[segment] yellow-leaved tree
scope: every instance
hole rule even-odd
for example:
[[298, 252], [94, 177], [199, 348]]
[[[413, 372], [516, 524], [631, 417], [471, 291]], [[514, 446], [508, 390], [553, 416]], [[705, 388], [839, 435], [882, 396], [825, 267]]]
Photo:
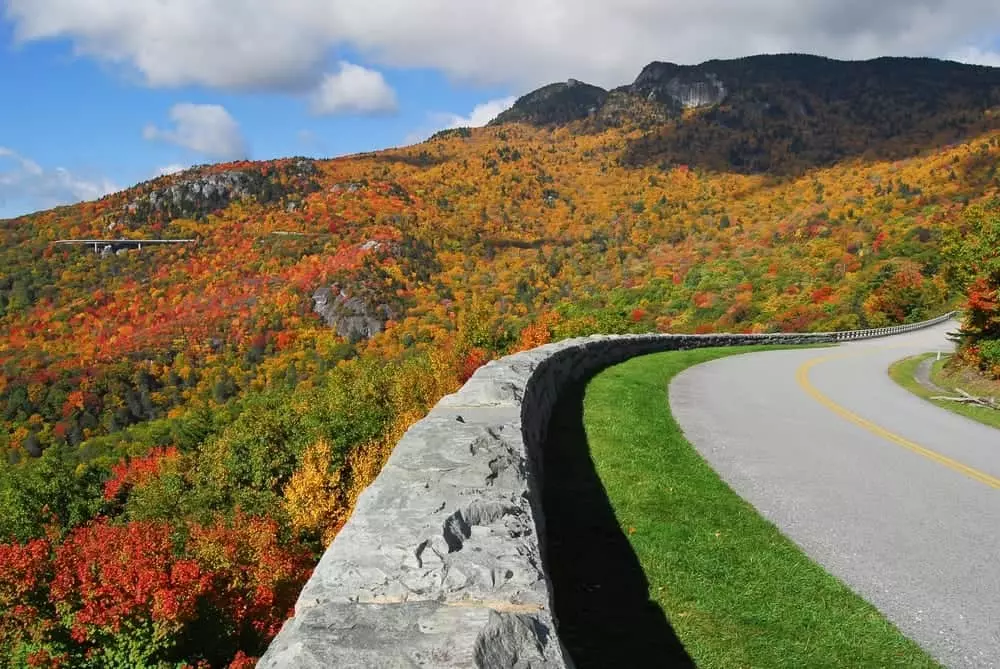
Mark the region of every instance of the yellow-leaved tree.
[[341, 469], [331, 470], [333, 449], [328, 440], [321, 438], [304, 450], [301, 463], [284, 488], [284, 507], [290, 518], [292, 527], [296, 532], [319, 535], [325, 544], [329, 543], [342, 525], [349, 508], [342, 503], [340, 492]]

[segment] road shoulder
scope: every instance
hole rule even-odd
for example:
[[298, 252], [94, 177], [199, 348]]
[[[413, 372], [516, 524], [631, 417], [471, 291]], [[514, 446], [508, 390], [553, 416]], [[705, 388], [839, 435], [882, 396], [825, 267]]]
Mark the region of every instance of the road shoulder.
[[905, 358], [895, 362], [889, 367], [888, 374], [902, 388], [936, 406], [982, 424], [1000, 429], [1000, 411], [977, 406], [942, 400], [932, 399], [941, 396], [958, 396], [952, 389], [941, 388], [945, 384], [934, 371], [936, 356], [933, 352]]

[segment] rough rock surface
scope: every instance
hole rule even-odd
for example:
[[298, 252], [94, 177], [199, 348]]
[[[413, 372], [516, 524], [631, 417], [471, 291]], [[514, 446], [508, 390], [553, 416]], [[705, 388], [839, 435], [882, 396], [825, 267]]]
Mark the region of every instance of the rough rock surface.
[[391, 309], [386, 305], [372, 307], [360, 298], [350, 296], [344, 291], [325, 286], [315, 291], [312, 298], [314, 302], [314, 310], [324, 321], [327, 325], [336, 330], [338, 335], [350, 340], [368, 339], [383, 331], [386, 322], [392, 317]]
[[279, 667], [450, 667], [557, 669], [574, 666], [559, 642], [545, 567], [544, 519], [540, 507], [542, 476], [540, 452], [552, 410], [562, 389], [597, 370], [640, 354], [667, 350], [752, 343], [787, 344], [834, 341], [829, 335], [652, 335], [644, 336], [595, 336], [556, 343], [494, 361], [479, 369], [460, 391], [441, 400], [431, 412], [406, 432], [375, 482], [361, 495], [352, 516], [322, 558], [300, 596], [294, 613], [258, 665], [263, 669]]
[[314, 160], [301, 158], [280, 167], [281, 180], [276, 179], [276, 175], [265, 175], [258, 169], [234, 169], [206, 174], [196, 168], [184, 172], [169, 185], [150, 189], [132, 201], [109, 222], [108, 229], [123, 227], [133, 228], [152, 219], [195, 218], [209, 214], [243, 198], [252, 198], [261, 203], [268, 203], [293, 194], [296, 199], [285, 204], [300, 207], [299, 198], [320, 188], [315, 180], [318, 170]]
[[669, 63], [654, 62], [646, 66], [629, 89], [634, 94], [649, 100], [664, 103], [670, 107], [687, 109], [720, 104], [726, 99], [727, 87], [714, 72], [704, 71], [701, 67], [679, 66]]

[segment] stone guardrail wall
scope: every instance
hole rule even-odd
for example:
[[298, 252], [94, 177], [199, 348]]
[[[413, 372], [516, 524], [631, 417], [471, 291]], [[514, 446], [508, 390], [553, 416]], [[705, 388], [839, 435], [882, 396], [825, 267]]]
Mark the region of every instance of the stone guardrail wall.
[[563, 341], [502, 358], [482, 366], [458, 392], [444, 398], [401, 438], [380, 475], [361, 495], [352, 516], [328, 548], [301, 593], [291, 617], [257, 665], [261, 668], [384, 668], [392, 667], [562, 669], [574, 666], [558, 640], [545, 561], [545, 527], [541, 507], [541, 454], [551, 414], [562, 390], [601, 369], [639, 355], [662, 351], [748, 344], [787, 345], [825, 343], [893, 334], [943, 322], [952, 315], [921, 324], [849, 333], [737, 335], [650, 335], [594, 336]]

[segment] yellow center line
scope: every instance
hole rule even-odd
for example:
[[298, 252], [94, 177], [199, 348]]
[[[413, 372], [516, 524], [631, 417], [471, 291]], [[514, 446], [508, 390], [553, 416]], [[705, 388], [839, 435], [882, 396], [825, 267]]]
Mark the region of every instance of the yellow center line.
[[979, 482], [996, 489], [1000, 489], [1000, 479], [992, 476], [909, 440], [886, 429], [854, 413], [835, 402], [818, 390], [809, 380], [809, 372], [820, 363], [850, 357], [854, 354], [817, 357], [806, 362], [798, 368], [796, 375], [797, 382], [806, 393], [821, 404], [843, 418], [882, 438]]

